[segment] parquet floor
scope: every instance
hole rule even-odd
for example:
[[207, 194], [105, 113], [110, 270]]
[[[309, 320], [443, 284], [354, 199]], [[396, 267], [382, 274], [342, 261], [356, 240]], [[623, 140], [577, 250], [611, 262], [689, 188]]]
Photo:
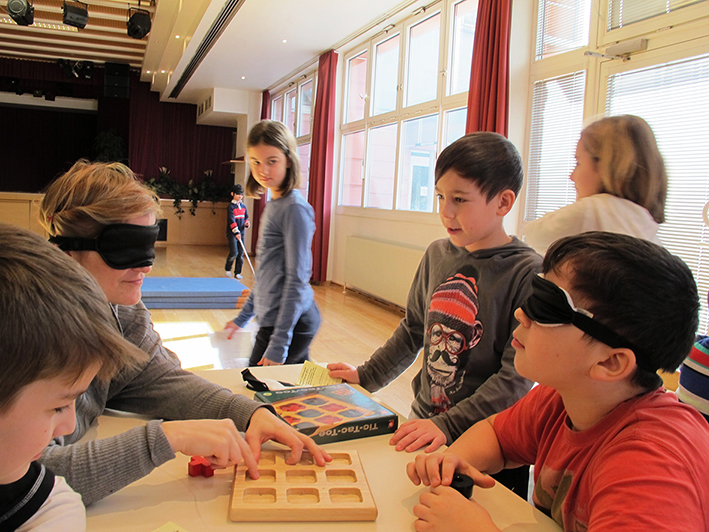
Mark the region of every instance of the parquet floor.
[[[336, 285], [314, 286], [316, 300], [322, 316], [322, 325], [311, 347], [311, 359], [319, 363], [342, 361], [357, 365], [368, 359], [371, 354], [389, 338], [402, 317], [401, 313], [369, 301]], [[221, 367], [220, 359], [210, 340], [210, 334], [223, 329], [226, 322], [234, 317], [238, 311], [229, 309], [155, 309], [151, 311], [155, 327], [161, 335], [166, 346], [177, 353], [185, 368], [198, 368]], [[150, 276], [165, 277], [175, 276], [190, 277], [224, 277], [224, 264], [228, 249], [224, 246], [176, 246], [160, 247], [156, 249], [156, 260]], [[386, 387], [375, 394], [378, 398], [402, 414], [408, 416], [412, 399], [410, 382], [422, 365], [418, 359], [414, 365]], [[237, 356], [249, 357], [248, 336], [241, 336], [233, 348], [240, 351]], [[245, 263], [242, 282], [247, 286], [253, 286], [253, 275]], [[257, 328], [252, 322], [252, 331]]]

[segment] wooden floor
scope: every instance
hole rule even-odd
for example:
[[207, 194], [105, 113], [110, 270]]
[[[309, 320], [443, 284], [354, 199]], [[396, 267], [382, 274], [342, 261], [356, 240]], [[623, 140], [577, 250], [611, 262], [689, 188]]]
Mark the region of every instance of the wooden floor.
[[[330, 362], [341, 361], [359, 365], [387, 340], [398, 324], [402, 316], [401, 312], [371, 302], [352, 292], [343, 292], [343, 288], [337, 285], [314, 286], [316, 300], [322, 316], [322, 325], [311, 347], [311, 360], [325, 364]], [[176, 352], [186, 368], [220, 367], [210, 340], [210, 333], [222, 330], [226, 322], [237, 316], [237, 309], [191, 310], [153, 309], [151, 313], [155, 327], [161, 335], [166, 346]], [[150, 276], [163, 277], [224, 277], [224, 260], [228, 252], [227, 246], [175, 246], [156, 248], [156, 260]], [[415, 364], [388, 386], [376, 393], [378, 398], [402, 414], [408, 416], [412, 399], [411, 380], [421, 367], [421, 363], [418, 359]], [[248, 287], [253, 286], [253, 275], [245, 262], [242, 282]], [[248, 357], [248, 347], [242, 343], [240, 356]]]

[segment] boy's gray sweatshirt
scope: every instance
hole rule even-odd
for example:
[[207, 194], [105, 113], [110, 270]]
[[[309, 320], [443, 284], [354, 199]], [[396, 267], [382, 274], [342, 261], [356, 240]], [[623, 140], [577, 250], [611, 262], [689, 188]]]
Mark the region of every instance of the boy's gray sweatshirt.
[[405, 316], [389, 340], [370, 357], [358, 370], [361, 385], [372, 393], [391, 382], [415, 361], [419, 351], [423, 349], [423, 368], [413, 380], [414, 401], [412, 405], [412, 417], [429, 418], [446, 434], [449, 445], [473, 424], [512, 405], [531, 388], [532, 383], [518, 375], [514, 367], [514, 350], [511, 345], [512, 333], [518, 324], [513, 314], [530, 293], [532, 276], [541, 270], [541, 256], [515, 237], [504, 246], [471, 252], [453, 245], [449, 239], [436, 240], [427, 249], [418, 268], [409, 293]]

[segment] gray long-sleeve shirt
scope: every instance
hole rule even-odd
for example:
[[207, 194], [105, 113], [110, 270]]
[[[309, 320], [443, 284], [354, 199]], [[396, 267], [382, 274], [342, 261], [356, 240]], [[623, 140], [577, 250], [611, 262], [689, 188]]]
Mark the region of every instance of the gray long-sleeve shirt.
[[257, 251], [258, 263], [255, 285], [241, 311], [233, 321], [237, 326], [242, 327], [256, 314], [260, 327], [274, 327], [273, 333], [263, 356], [271, 361], [281, 363], [285, 362], [291, 342], [293, 330], [300, 317], [314, 304], [313, 291], [309, 283], [312, 273], [312, 256], [311, 247], [315, 227], [313, 210], [297, 189], [288, 194], [270, 201], [264, 210], [261, 221]]
[[[254, 411], [263, 405], [205, 380], [182, 369], [175, 354], [163, 346], [160, 337], [153, 327], [149, 312], [141, 302], [134, 306], [115, 306], [113, 310], [124, 337], [149, 355], [149, 359], [141, 368], [122, 371], [108, 383], [102, 384], [94, 380], [87, 391], [76, 400], [76, 429], [71, 435], [58, 438], [43, 451], [40, 461], [56, 474], [64, 477], [69, 485], [81, 495], [85, 506], [101, 499], [150, 473], [155, 468], [175, 457], [161, 426], [161, 420], [210, 419], [232, 418], [238, 430], [244, 431]], [[75, 444], [106, 407], [159, 419], [110, 438]]]
[[423, 348], [423, 369], [413, 379], [414, 400], [411, 413], [418, 418], [430, 418], [446, 434], [449, 445], [474, 423], [510, 406], [531, 388], [532, 383], [518, 375], [514, 367], [514, 350], [511, 345], [512, 333], [518, 324], [513, 314], [530, 293], [532, 276], [541, 269], [541, 257], [528, 246], [513, 236], [512, 242], [500, 247], [471, 252], [455, 246], [447, 239], [435, 241], [427, 249], [417, 271], [408, 296], [406, 314], [390, 339], [369, 358], [358, 370], [361, 385], [371, 393], [388, 384], [412, 364]]

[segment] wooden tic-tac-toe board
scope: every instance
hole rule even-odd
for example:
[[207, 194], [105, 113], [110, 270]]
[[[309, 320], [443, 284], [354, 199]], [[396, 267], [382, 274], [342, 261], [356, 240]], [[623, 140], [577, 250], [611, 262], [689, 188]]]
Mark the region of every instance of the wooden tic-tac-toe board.
[[243, 462], [236, 467], [233, 489], [229, 507], [229, 520], [235, 521], [374, 521], [377, 516], [377, 509], [357, 452], [353, 451], [342, 451], [331, 453], [332, 460], [323, 467], [317, 466], [309, 454], [304, 454], [299, 464], [289, 465], [284, 462], [290, 451], [262, 451], [258, 464], [260, 479], [251, 479]]

